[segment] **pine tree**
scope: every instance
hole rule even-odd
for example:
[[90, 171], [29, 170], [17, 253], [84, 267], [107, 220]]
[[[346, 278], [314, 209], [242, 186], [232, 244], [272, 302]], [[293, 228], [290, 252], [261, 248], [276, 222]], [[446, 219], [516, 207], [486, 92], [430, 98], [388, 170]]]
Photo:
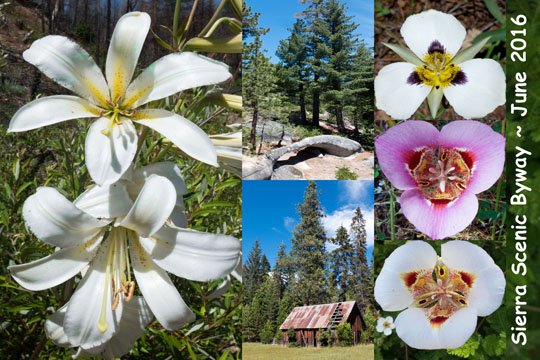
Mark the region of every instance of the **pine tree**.
[[354, 128], [354, 135], [357, 139], [360, 133], [359, 129], [360, 125], [371, 130], [373, 119], [373, 95], [374, 91], [373, 84], [373, 57], [370, 51], [363, 42], [358, 47], [355, 56], [354, 54], [352, 69], [350, 73], [351, 80], [348, 84], [351, 94], [347, 103], [347, 110], [352, 113]]
[[265, 278], [269, 274], [271, 270], [271, 266], [265, 254], [263, 254], [261, 260], [260, 276], [261, 278]]
[[353, 290], [361, 310], [365, 310], [365, 308], [371, 304], [371, 276], [370, 269], [368, 265], [366, 252], [367, 250], [367, 237], [365, 223], [360, 207], [357, 207], [355, 211], [355, 216], [353, 217], [350, 229], [350, 236], [353, 243], [354, 251], [353, 274], [355, 274], [355, 279]]
[[299, 203], [297, 207], [297, 213], [300, 218], [300, 223], [295, 226], [296, 231], [293, 234], [291, 256], [292, 254], [295, 273], [297, 280], [294, 285], [293, 292], [294, 298], [299, 300], [303, 304], [311, 304], [324, 303], [327, 296], [326, 287], [326, 268], [327, 253], [325, 248], [326, 234], [321, 220], [325, 216], [319, 200], [320, 193], [315, 182], [310, 181], [304, 193], [304, 198], [303, 203]]
[[249, 304], [252, 300], [255, 293], [259, 285], [262, 281], [262, 264], [261, 249], [257, 238], [248, 256], [244, 271], [244, 287], [245, 293], [244, 300], [244, 304]]
[[291, 295], [287, 292], [285, 292], [281, 300], [279, 306], [279, 308], [276, 325], [277, 323], [276, 336], [277, 339], [281, 339], [281, 331], [279, 328], [283, 323], [290, 313], [294, 307], [293, 300], [292, 302]]
[[[275, 87], [275, 76], [273, 66], [265, 55], [266, 50], [262, 49], [262, 41], [261, 37], [269, 31], [269, 28], [258, 27], [258, 18], [261, 13], [252, 13], [251, 8], [246, 6], [244, 1], [243, 14], [243, 32], [244, 38], [242, 60], [243, 77], [242, 82], [243, 100], [244, 106], [252, 112], [252, 125], [250, 137], [250, 144], [252, 152], [256, 150], [256, 132], [259, 114], [264, 108], [271, 107], [272, 104], [265, 100], [269, 98], [269, 94]], [[254, 38], [249, 43], [247, 40], [252, 37]]]
[[290, 280], [293, 276], [292, 272], [291, 259], [285, 251], [285, 244], [282, 243], [278, 252], [277, 258], [274, 267], [272, 275], [273, 279], [278, 283], [279, 287], [280, 299], [283, 295], [283, 292], [288, 288]]
[[330, 241], [338, 247], [331, 252], [331, 265], [334, 281], [337, 286], [338, 294], [337, 301], [345, 301], [349, 300], [348, 295], [353, 286], [354, 276], [353, 277], [354, 250], [349, 238], [346, 228], [340, 225], [336, 233], [336, 237]]
[[306, 46], [309, 66], [311, 70], [310, 88], [312, 100], [312, 125], [319, 127], [320, 102], [322, 67], [324, 60], [324, 56], [325, 52], [320, 41], [322, 35], [321, 33], [322, 23], [321, 16], [324, 0], [301, 0], [299, 2], [308, 6], [302, 13], [306, 23]]
[[351, 96], [351, 90], [346, 83], [352, 80], [351, 73], [353, 66], [353, 56], [356, 49], [357, 38], [354, 32], [358, 26], [351, 21], [352, 16], [347, 16], [345, 6], [338, 0], [327, 0], [322, 8], [321, 15], [321, 21], [318, 22], [319, 33], [321, 34], [321, 48], [325, 56], [326, 60], [323, 65], [323, 72], [325, 76], [323, 91], [323, 97], [329, 111], [334, 114], [339, 131], [344, 133], [346, 129], [343, 116], [343, 109], [347, 101]]
[[281, 40], [275, 54], [281, 59], [279, 76], [283, 89], [288, 93], [288, 97], [294, 104], [296, 99], [300, 107], [300, 111], [302, 124], [307, 124], [306, 105], [306, 88], [308, 87], [307, 74], [308, 70], [307, 65], [307, 48], [306, 37], [304, 33], [304, 21], [301, 19], [297, 19], [292, 29], [288, 29], [292, 34], [285, 40]]

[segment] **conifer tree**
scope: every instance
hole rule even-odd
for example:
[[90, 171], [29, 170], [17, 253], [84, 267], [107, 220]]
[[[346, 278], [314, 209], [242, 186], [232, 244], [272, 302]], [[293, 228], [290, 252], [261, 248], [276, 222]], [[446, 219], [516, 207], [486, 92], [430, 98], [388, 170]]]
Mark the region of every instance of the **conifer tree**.
[[292, 33], [286, 40], [281, 40], [276, 52], [276, 54], [281, 61], [280, 65], [281, 69], [279, 77], [288, 96], [292, 103], [296, 103], [297, 100], [300, 110], [302, 124], [307, 124], [306, 105], [306, 88], [309, 84], [307, 80], [307, 46], [306, 37], [304, 33], [305, 29], [304, 19], [298, 18], [294, 24], [293, 28], [288, 30]]
[[320, 40], [322, 35], [321, 30], [323, 27], [321, 16], [324, 0], [301, 0], [299, 2], [308, 6], [302, 13], [306, 23], [306, 48], [308, 57], [308, 61], [311, 72], [310, 85], [309, 84], [312, 100], [312, 125], [319, 127], [320, 102], [322, 70], [325, 52]]
[[331, 252], [331, 267], [335, 283], [337, 286], [337, 301], [345, 301], [350, 300], [348, 297], [351, 289], [354, 285], [353, 267], [354, 263], [354, 250], [345, 227], [341, 226], [337, 229], [335, 238], [330, 241], [338, 247]]
[[360, 207], [357, 207], [350, 228], [350, 236], [353, 242], [354, 252], [353, 274], [355, 274], [354, 291], [356, 298], [361, 310], [366, 310], [364, 309], [371, 304], [371, 276], [370, 269], [368, 265], [366, 252], [367, 250], [367, 238], [365, 222]]
[[249, 304], [253, 298], [254, 294], [258, 287], [261, 282], [262, 276], [262, 264], [261, 249], [257, 238], [249, 254], [245, 265], [244, 274], [244, 304]]
[[321, 10], [321, 16], [318, 27], [318, 31], [321, 35], [320, 42], [320, 47], [326, 61], [323, 64], [324, 82], [324, 86], [322, 90], [324, 99], [328, 109], [335, 117], [339, 132], [345, 132], [345, 127], [343, 115], [343, 109], [347, 101], [351, 96], [351, 90], [346, 83], [352, 81], [353, 56], [356, 50], [357, 38], [354, 32], [358, 26], [351, 21], [352, 16], [347, 16], [345, 6], [338, 0], [326, 0]]
[[285, 251], [285, 244], [282, 243], [278, 252], [275, 264], [273, 269], [272, 278], [278, 283], [280, 298], [283, 296], [283, 292], [288, 288], [290, 280], [292, 276], [291, 259]]
[[353, 59], [352, 69], [350, 73], [351, 80], [348, 84], [352, 95], [348, 98], [347, 109], [352, 115], [354, 127], [354, 136], [358, 138], [360, 125], [363, 127], [372, 128], [373, 116], [373, 96], [374, 92], [373, 83], [373, 57], [370, 51], [362, 41], [358, 47]]
[[[242, 60], [243, 77], [242, 82], [243, 102], [245, 107], [252, 111], [252, 125], [250, 137], [250, 142], [251, 150], [255, 152], [256, 144], [256, 129], [260, 112], [265, 106], [265, 99], [275, 86], [275, 77], [272, 64], [270, 64], [269, 59], [264, 55], [266, 50], [262, 49], [262, 41], [261, 37], [269, 31], [269, 28], [258, 27], [258, 20], [260, 13], [253, 13], [250, 7], [246, 7], [244, 2], [243, 13], [243, 34], [244, 38]], [[252, 37], [252, 41], [247, 41]]]
[[326, 238], [326, 233], [322, 224], [322, 218], [325, 216], [319, 200], [320, 193], [315, 182], [310, 181], [304, 193], [304, 197], [303, 202], [297, 205], [297, 213], [300, 219], [300, 223], [295, 226], [296, 231], [293, 234], [291, 256], [292, 254], [296, 280], [293, 290], [293, 297], [301, 303], [306, 305], [324, 303], [327, 296], [326, 287], [326, 268], [327, 253], [325, 247]]

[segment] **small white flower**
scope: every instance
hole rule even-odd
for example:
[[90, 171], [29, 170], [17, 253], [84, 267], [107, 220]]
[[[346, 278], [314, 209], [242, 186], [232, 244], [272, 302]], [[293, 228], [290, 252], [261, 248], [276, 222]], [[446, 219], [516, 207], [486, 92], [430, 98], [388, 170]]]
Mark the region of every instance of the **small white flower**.
[[[135, 323], [142, 328], [151, 320], [146, 315], [138, 318], [137, 322], [124, 316], [137, 316], [145, 311], [145, 303], [160, 323], [168, 330], [174, 330], [195, 319], [195, 315], [184, 302], [166, 272], [194, 281], [207, 281], [221, 278], [232, 272], [238, 262], [241, 244], [235, 237], [193, 231], [173, 226], [171, 216], [177, 211], [177, 221], [182, 221], [179, 197], [185, 186], [177, 168], [171, 162], [147, 166], [133, 171], [131, 180], [124, 180], [112, 185], [91, 187], [72, 203], [53, 188], [42, 187], [23, 204], [23, 216], [28, 227], [39, 239], [61, 249], [49, 256], [29, 263], [9, 267], [14, 279], [22, 286], [30, 290], [39, 291], [59, 285], [90, 265], [68, 304], [54, 315], [52, 327], [57, 330], [61, 325], [67, 346], [101, 352], [116, 339], [121, 343], [127, 336], [122, 335], [124, 322], [128, 328]], [[135, 288], [135, 280], [146, 302], [131, 305]]]
[[379, 318], [377, 322], [376, 330], [381, 333], [383, 333], [387, 336], [391, 335], [392, 331], [395, 327], [395, 325], [393, 322], [393, 317], [389, 316], [385, 318]]
[[466, 49], [459, 51], [467, 31], [454, 16], [434, 10], [429, 10], [408, 17], [401, 27], [401, 34], [409, 49], [397, 45], [385, 44], [407, 61], [390, 64], [382, 68], [375, 79], [376, 106], [395, 119], [409, 119], [426, 98], [432, 117], [436, 116], [443, 94], [457, 113], [464, 118], [481, 118], [492, 112], [497, 107], [505, 103], [506, 80], [504, 72], [500, 64], [491, 59], [472, 59], [489, 39], [487, 38]]
[[138, 136], [133, 122], [149, 127], [165, 136], [186, 154], [205, 163], [217, 166], [217, 156], [214, 146], [203, 130], [184, 117], [162, 109], [139, 109], [142, 105], [190, 88], [220, 83], [232, 77], [226, 65], [197, 54], [186, 52], [167, 55], [153, 63], [131, 82], [138, 58], [150, 27], [150, 16], [142, 12], [132, 12], [120, 17], [112, 36], [106, 62], [106, 80], [95, 62], [83, 48], [63, 36], [50, 35], [36, 41], [23, 54], [24, 59], [38, 68], [51, 79], [80, 96], [57, 95], [46, 97], [33, 101], [19, 109], [10, 122], [8, 132], [17, 132], [30, 130], [72, 119], [85, 118], [99, 118], [90, 126], [85, 143], [85, 161], [92, 179], [99, 185], [113, 184], [127, 171], [136, 153]]

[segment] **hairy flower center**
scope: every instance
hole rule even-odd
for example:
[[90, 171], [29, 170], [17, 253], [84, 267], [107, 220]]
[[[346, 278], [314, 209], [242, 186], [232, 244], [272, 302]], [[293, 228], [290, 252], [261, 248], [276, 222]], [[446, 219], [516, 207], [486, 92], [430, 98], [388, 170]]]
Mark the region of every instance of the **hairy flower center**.
[[122, 96], [114, 103], [110, 101], [107, 101], [108, 107], [106, 110], [101, 111], [100, 116], [109, 118], [109, 123], [106, 129], [102, 129], [101, 133], [107, 136], [111, 133], [113, 127], [122, 123], [122, 118], [128, 118], [132, 117], [135, 113], [135, 109], [125, 109], [119, 105], [123, 102]]
[[99, 320], [97, 324], [98, 330], [103, 333], [108, 329], [106, 317], [107, 312], [106, 309], [109, 295], [111, 299], [111, 307], [114, 312], [122, 299], [127, 302], [131, 300], [134, 294], [135, 287], [135, 283], [131, 278], [131, 272], [129, 258], [129, 253], [127, 243], [126, 229], [113, 227], [110, 235], [111, 239], [111, 243], [108, 251], [105, 280], [104, 289], [104, 295], [102, 301], [102, 306]]
[[460, 271], [455, 271], [446, 267], [440, 258], [434, 270], [426, 270], [402, 274], [402, 279], [413, 295], [414, 300], [410, 307], [415, 307], [422, 308], [431, 325], [436, 328], [446, 321], [455, 312], [464, 307], [468, 306], [467, 298], [473, 283], [469, 280], [475, 278], [474, 274]]
[[409, 169], [419, 189], [425, 198], [433, 203], [453, 201], [465, 191], [469, 183], [471, 175], [471, 170], [466, 160], [467, 154], [456, 149], [439, 148], [428, 148], [422, 149], [416, 167]]
[[387, 328], [391, 328], [391, 323], [386, 321], [384, 321], [383, 324], [382, 324], [385, 329]]
[[450, 63], [453, 55], [446, 53], [442, 53], [438, 51], [436, 51], [427, 54], [423, 59], [424, 66], [416, 67], [415, 70], [420, 81], [429, 86], [438, 89], [441, 87], [446, 87], [451, 84], [453, 80], [457, 77], [460, 72], [459, 66]]

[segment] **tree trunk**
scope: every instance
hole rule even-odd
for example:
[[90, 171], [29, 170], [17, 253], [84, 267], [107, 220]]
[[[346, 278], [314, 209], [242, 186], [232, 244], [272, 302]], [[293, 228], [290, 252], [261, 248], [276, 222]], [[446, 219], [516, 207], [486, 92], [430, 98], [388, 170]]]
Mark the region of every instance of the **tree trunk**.
[[252, 127], [250, 135], [250, 139], [251, 149], [254, 153], [256, 150], [256, 128], [258, 120], [258, 105], [259, 104], [255, 103], [254, 106], [252, 122]]
[[73, 22], [73, 26], [76, 26], [77, 22], [78, 8], [78, 0], [75, 0], [74, 5], [74, 11]]
[[299, 95], [300, 99], [299, 100], [300, 104], [300, 108], [302, 124], [307, 124], [306, 108], [305, 104], [305, 100], [304, 87], [302, 83], [299, 86]]
[[[157, 25], [158, 21], [158, 0], [153, 0], [152, 5], [152, 23]], [[158, 42], [154, 40], [152, 43], [153, 43], [153, 59], [151, 60], [157, 59], [159, 56], [159, 46]], [[156, 29], [156, 34], [159, 30], [157, 26]]]
[[356, 111], [353, 113], [354, 131], [354, 137], [357, 138], [359, 137], [358, 120], [358, 111]]
[[312, 94], [313, 96], [313, 108], [312, 125], [318, 127], [319, 127], [319, 121], [320, 101], [319, 97], [320, 95], [320, 91], [318, 88], [319, 73], [317, 71], [314, 75], [314, 86], [315, 86]]
[[100, 0], [96, 0], [96, 30], [97, 28], [96, 35], [96, 44], [95, 61], [99, 68], [100, 65], [100, 38], [101, 34], [100, 29]]
[[89, 0], [84, 0], [84, 21], [87, 25], [88, 23], [88, 14], [89, 4]]
[[338, 131], [341, 133], [343, 133], [345, 132], [345, 128], [343, 118], [343, 112], [338, 102], [338, 105], [335, 110], [336, 122], [338, 127]]

